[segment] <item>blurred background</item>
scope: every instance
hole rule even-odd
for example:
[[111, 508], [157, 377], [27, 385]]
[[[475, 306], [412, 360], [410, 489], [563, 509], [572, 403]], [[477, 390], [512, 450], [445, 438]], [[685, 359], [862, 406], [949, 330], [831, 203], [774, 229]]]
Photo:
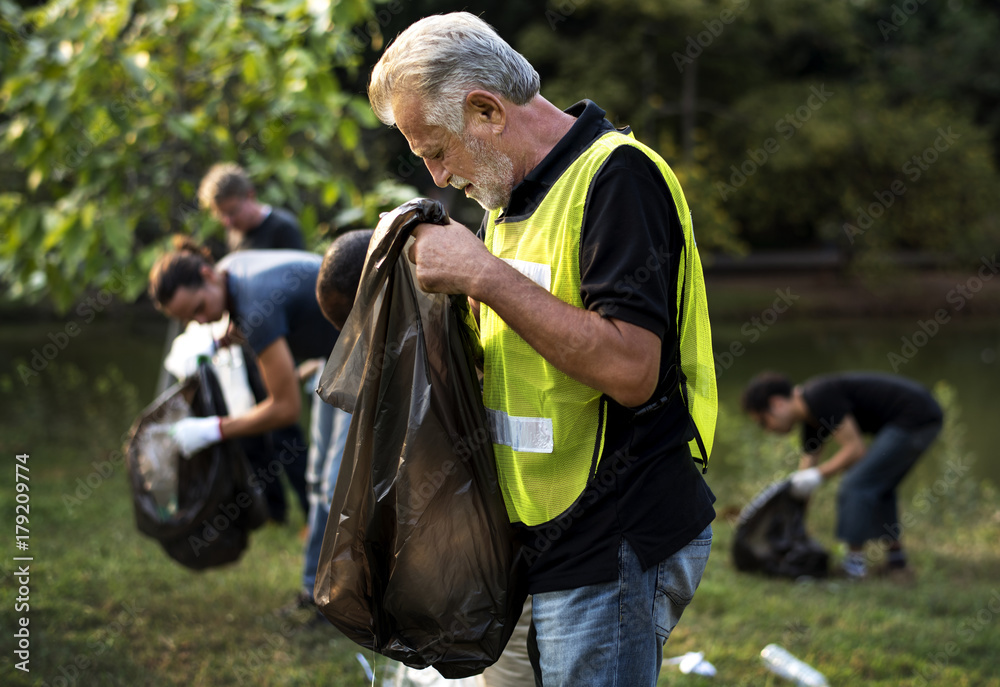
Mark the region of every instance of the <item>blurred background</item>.
[[[985, 0], [734, 0], [593, 0], [461, 2], [443, 0], [107, 1], [0, 2], [0, 454], [31, 453], [32, 534], [38, 548], [31, 609], [36, 661], [30, 676], [14, 670], [9, 650], [0, 660], [5, 675], [27, 684], [357, 684], [365, 679], [349, 641], [282, 622], [271, 613], [293, 587], [300, 554], [296, 522], [256, 533], [253, 547], [236, 566], [198, 575], [181, 569], [135, 530], [120, 449], [130, 423], [156, 393], [168, 324], [145, 297], [148, 269], [174, 233], [187, 233], [222, 249], [225, 231], [197, 202], [197, 184], [213, 162], [234, 161], [247, 169], [263, 202], [292, 210], [316, 253], [345, 230], [374, 226], [379, 213], [418, 195], [440, 198], [455, 217], [475, 228], [483, 212], [452, 189], [437, 189], [400, 134], [376, 121], [365, 96], [368, 74], [387, 43], [413, 21], [429, 14], [466, 9], [482, 17], [537, 67], [544, 96], [563, 109], [587, 97], [668, 160], [686, 192], [706, 273], [721, 403], [715, 453], [707, 479], [719, 497], [716, 551], [700, 595], [665, 652], [711, 649], [721, 678], [682, 677], [692, 684], [772, 684], [754, 656], [767, 642], [779, 640], [846, 684], [998, 684], [988, 660], [988, 628], [999, 612], [997, 536], [1000, 427], [995, 399], [1000, 364], [1000, 210], [1000, 52], [1000, 2]], [[767, 482], [794, 469], [793, 440], [767, 438], [738, 414], [739, 392], [762, 369], [782, 370], [798, 381], [823, 372], [863, 369], [904, 374], [934, 389], [950, 417], [946, 433], [904, 485], [905, 506], [918, 515], [912, 554], [929, 574], [911, 605], [889, 588], [802, 587], [736, 576], [726, 558], [730, 518]], [[833, 549], [834, 489], [826, 489], [813, 508], [815, 534]], [[12, 466], [0, 480], [3, 518], [14, 510]], [[14, 590], [11, 562], [4, 561], [3, 590]], [[1, 612], [5, 628], [18, 617], [7, 603]]]

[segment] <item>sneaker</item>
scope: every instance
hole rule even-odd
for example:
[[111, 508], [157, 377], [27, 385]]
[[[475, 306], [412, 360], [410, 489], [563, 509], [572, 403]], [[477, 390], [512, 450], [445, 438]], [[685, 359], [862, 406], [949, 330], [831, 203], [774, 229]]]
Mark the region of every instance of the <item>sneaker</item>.
[[840, 569], [844, 578], [856, 580], [863, 580], [867, 578], [867, 566], [863, 557], [852, 553], [850, 553], [842, 560]]
[[832, 571], [831, 578], [859, 582], [869, 579], [867, 571], [862, 571], [861, 573], [853, 572], [842, 566], [839, 566]]

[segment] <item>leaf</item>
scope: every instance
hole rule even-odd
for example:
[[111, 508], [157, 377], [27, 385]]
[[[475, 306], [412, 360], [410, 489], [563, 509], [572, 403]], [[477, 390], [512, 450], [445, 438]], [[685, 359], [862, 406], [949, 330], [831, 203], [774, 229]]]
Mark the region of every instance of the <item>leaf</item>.
[[314, 233], [317, 222], [317, 214], [315, 206], [310, 204], [306, 206], [299, 215], [299, 220], [303, 230], [310, 234]]
[[129, 220], [116, 214], [103, 217], [101, 223], [104, 228], [104, 241], [111, 249], [117, 261], [125, 261], [131, 254], [133, 235]]
[[338, 139], [341, 146], [347, 150], [353, 150], [358, 144], [360, 137], [360, 128], [357, 123], [351, 119], [343, 118], [338, 122], [337, 129]]

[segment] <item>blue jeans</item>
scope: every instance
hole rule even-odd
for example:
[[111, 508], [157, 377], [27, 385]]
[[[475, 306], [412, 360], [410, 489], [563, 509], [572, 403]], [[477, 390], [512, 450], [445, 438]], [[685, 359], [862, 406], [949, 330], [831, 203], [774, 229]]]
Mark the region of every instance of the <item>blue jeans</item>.
[[901, 529], [898, 520], [896, 489], [904, 477], [937, 436], [941, 429], [939, 422], [916, 429], [905, 429], [891, 425], [885, 427], [876, 434], [862, 459], [848, 469], [841, 481], [838, 493], [837, 537], [852, 547], [859, 547], [869, 540], [878, 539], [885, 535], [897, 542]]
[[712, 542], [712, 531], [710, 525], [686, 546], [660, 563], [644, 571], [630, 545], [623, 539], [619, 554], [619, 580], [562, 591], [535, 594], [532, 598], [532, 624], [536, 640], [541, 678], [539, 683], [536, 667], [536, 683], [549, 687], [587, 687], [597, 685], [613, 687], [654, 687], [662, 661], [662, 647], [692, 598], [705, 570]]
[[[329, 517], [329, 510], [344, 451], [351, 415], [323, 401], [317, 394], [313, 394], [313, 401], [311, 410], [310, 445], [308, 450], [306, 479], [309, 499], [308, 538], [306, 545], [302, 584], [303, 591], [312, 597], [316, 579], [316, 575], [325, 528]], [[318, 385], [320, 369], [312, 383], [314, 388]]]

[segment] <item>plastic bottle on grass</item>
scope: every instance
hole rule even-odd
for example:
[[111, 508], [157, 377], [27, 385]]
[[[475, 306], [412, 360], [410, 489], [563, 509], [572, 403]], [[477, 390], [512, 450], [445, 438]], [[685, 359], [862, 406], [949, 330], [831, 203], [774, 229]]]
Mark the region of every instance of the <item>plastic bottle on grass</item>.
[[775, 644], [769, 644], [761, 652], [761, 659], [769, 670], [779, 676], [792, 681], [800, 687], [828, 687], [828, 683], [825, 677], [817, 670], [797, 658], [782, 647]]

